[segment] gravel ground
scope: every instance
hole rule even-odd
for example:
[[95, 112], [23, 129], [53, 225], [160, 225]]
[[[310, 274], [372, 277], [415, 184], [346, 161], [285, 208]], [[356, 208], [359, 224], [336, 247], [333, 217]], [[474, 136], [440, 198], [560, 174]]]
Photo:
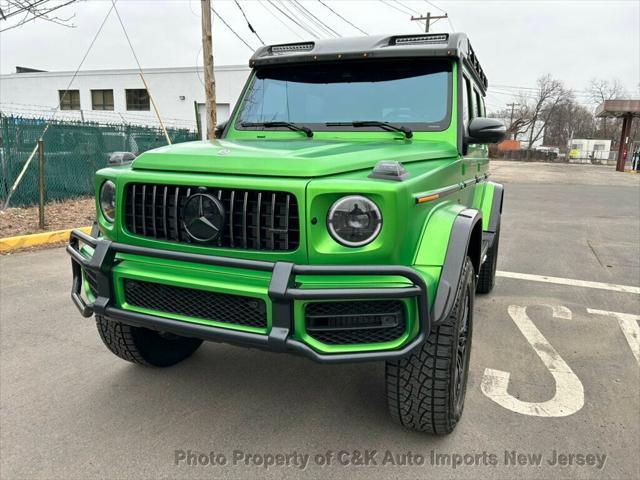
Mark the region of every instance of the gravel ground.
[[38, 229], [38, 206], [19, 208], [10, 208], [0, 211], [0, 238], [51, 231], [60, 230], [91, 225], [95, 218], [95, 200], [91, 197], [58, 202], [52, 202], [45, 205], [45, 230]]

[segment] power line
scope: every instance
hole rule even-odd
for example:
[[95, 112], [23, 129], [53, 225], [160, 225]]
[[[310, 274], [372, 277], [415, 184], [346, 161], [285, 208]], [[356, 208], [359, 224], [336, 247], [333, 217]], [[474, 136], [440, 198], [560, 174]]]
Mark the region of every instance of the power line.
[[336, 31], [324, 22], [317, 17], [297, 0], [292, 0], [294, 6], [305, 15], [313, 22], [314, 22], [322, 28], [331, 35], [334, 35], [338, 37], [342, 36]]
[[31, 13], [31, 9], [33, 9], [40, 4], [49, 2], [51, 0], [38, 0], [33, 3], [26, 6], [12, 1], [8, 1], [9, 5], [13, 5], [18, 9], [14, 10], [9, 10], [5, 13], [2, 14], [4, 20], [19, 14], [25, 11], [28, 13]]
[[271, 11], [263, 2], [263, 0], [258, 0], [258, 3], [273, 17], [277, 20], [291, 32], [295, 35], [300, 39], [304, 38], [297, 32], [292, 28], [278, 16]]
[[424, 0], [426, 4], [431, 6], [435, 8], [441, 12], [447, 15], [447, 20], [451, 28], [452, 32], [456, 31], [455, 27], [451, 19], [448, 15], [448, 12], [437, 6], [437, 5], [430, 1], [426, 0]]
[[334, 10], [323, 1], [322, 0], [318, 0], [319, 4], [320, 3], [333, 13], [335, 15], [351, 26], [365, 35], [368, 35], [368, 33], [357, 26], [341, 15]]
[[435, 4], [430, 1], [426, 0], [424, 0], [426, 4], [432, 7], [437, 9], [438, 10], [443, 13], [447, 13], [446, 11], [439, 7]]
[[258, 38], [262, 45], [265, 45], [265, 43], [251, 24], [248, 19], [238, 0], [235, 0], [235, 4], [237, 5], [245, 20], [250, 31]]
[[[43, 20], [54, 21], [45, 16], [54, 11], [69, 5], [76, 2], [76, 0], [71, 0], [66, 3], [59, 5], [48, 10], [44, 12], [39, 12], [30, 18], [25, 18], [17, 24], [0, 30], [0, 33], [6, 31], [16, 28], [37, 19], [38, 18], [42, 18]], [[34, 13], [28, 8], [26, 8], [21, 11], [27, 11], [27, 16], [29, 12], [30, 13]], [[53, 21], [55, 23], [61, 24], [61, 23]]]
[[411, 14], [411, 12], [408, 12], [398, 7], [392, 3], [391, 3], [388, 1], [382, 0], [378, 0], [385, 5], [394, 9], [404, 14]]
[[[506, 90], [523, 90], [540, 91], [539, 87], [533, 87], [517, 86], [498, 84], [493, 84], [493, 86], [498, 87], [501, 89]], [[580, 89], [572, 89], [573, 93], [579, 92], [582, 94], [588, 95], [590, 93], [586, 90]]]
[[217, 11], [212, 7], [211, 6], [211, 10], [219, 20], [221, 20], [224, 25], [243, 43], [253, 52], [257, 49], [253, 47], [248, 43], [225, 21], [223, 17], [219, 15]]
[[300, 9], [296, 8], [291, 2], [286, 2], [280, 1], [280, 4], [284, 10], [294, 17], [297, 17], [301, 24], [305, 26], [308, 30], [313, 31], [313, 33], [317, 35], [317, 38], [322, 38], [328, 34], [313, 21], [309, 22], [308, 18], [304, 15], [300, 16]]
[[279, 3], [283, 10], [287, 11], [291, 16], [297, 18], [301, 25], [305, 27], [307, 31], [311, 31], [315, 34], [317, 38], [322, 38], [326, 36], [326, 32], [325, 32], [315, 24], [311, 22], [303, 15], [301, 17], [299, 9], [295, 8], [290, 2], [286, 2], [280, 1]]
[[307, 33], [309, 34], [316, 39], [319, 38], [317, 35], [306, 27], [302, 25], [279, 7], [273, 0], [267, 0], [270, 5], [271, 5], [282, 14]]
[[419, 13], [418, 11], [413, 9], [413, 8], [406, 5], [400, 1], [398, 0], [390, 0], [400, 5], [404, 8], [408, 10], [410, 12], [418, 14]]
[[[388, 0], [379, 0], [379, 2], [388, 7], [392, 8], [397, 11], [403, 14], [404, 15], [411, 15], [411, 12], [407, 12], [406, 10], [400, 8]], [[421, 29], [418, 24], [417, 26], [421, 31]]]

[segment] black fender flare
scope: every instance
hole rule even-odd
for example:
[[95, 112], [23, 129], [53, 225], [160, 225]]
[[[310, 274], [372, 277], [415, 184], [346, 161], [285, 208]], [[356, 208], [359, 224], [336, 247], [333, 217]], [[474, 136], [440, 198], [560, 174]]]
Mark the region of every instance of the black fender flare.
[[454, 221], [451, 231], [444, 263], [433, 306], [432, 323], [436, 325], [449, 316], [454, 306], [456, 290], [459, 283], [466, 257], [470, 256], [477, 274], [481, 263], [482, 225], [482, 214], [479, 210], [471, 209], [465, 209], [459, 213]]

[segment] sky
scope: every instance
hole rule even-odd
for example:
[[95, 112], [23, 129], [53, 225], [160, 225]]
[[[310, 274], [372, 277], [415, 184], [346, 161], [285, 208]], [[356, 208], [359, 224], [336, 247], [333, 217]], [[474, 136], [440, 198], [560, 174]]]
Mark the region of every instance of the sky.
[[[324, 4], [367, 33], [419, 33], [425, 26], [410, 20], [410, 14], [447, 11], [450, 20], [439, 20], [432, 28], [433, 32], [461, 31], [467, 33], [489, 80], [488, 110], [493, 111], [503, 107], [519, 89], [533, 88], [541, 75], [549, 73], [575, 91], [577, 100], [589, 105], [587, 90], [591, 78], [619, 79], [631, 96], [640, 97], [640, 0], [573, 0], [504, 1], [348, 0], [323, 0]], [[58, 11], [60, 17], [76, 16], [70, 21], [76, 28], [69, 28], [40, 20], [0, 33], [0, 74], [13, 73], [17, 65], [53, 71], [75, 70], [81, 60], [111, 5], [109, 0], [83, 0]], [[200, 3], [196, 0], [118, 0], [117, 6], [143, 68], [202, 65]], [[217, 18], [213, 16], [214, 60], [217, 65], [246, 65], [253, 50], [260, 45], [260, 41], [249, 29], [234, 0], [211, 0], [218, 14], [252, 47], [247, 47]], [[310, 35], [280, 13], [266, 0], [238, 0], [246, 15], [261, 38], [268, 44], [311, 39]], [[135, 68], [135, 64], [116, 16], [111, 14], [83, 66], [82, 70], [101, 69]], [[299, 0], [305, 8], [343, 37], [362, 34], [332, 12], [318, 0]], [[291, 1], [284, 4], [292, 11]], [[7, 24], [0, 20], [0, 30]]]

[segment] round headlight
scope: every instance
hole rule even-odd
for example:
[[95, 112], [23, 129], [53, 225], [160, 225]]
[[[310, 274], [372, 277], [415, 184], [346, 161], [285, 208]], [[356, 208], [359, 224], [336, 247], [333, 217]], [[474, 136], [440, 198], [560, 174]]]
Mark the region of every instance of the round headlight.
[[113, 181], [107, 180], [102, 185], [100, 191], [100, 204], [102, 213], [106, 220], [110, 222], [114, 222], [115, 217], [116, 205], [116, 187]]
[[340, 244], [351, 247], [357, 247], [365, 245], [371, 242], [376, 238], [380, 231], [382, 226], [382, 217], [379, 209], [375, 203], [366, 197], [357, 195], [342, 197], [334, 203], [329, 212], [327, 220], [328, 229], [332, 237]]

